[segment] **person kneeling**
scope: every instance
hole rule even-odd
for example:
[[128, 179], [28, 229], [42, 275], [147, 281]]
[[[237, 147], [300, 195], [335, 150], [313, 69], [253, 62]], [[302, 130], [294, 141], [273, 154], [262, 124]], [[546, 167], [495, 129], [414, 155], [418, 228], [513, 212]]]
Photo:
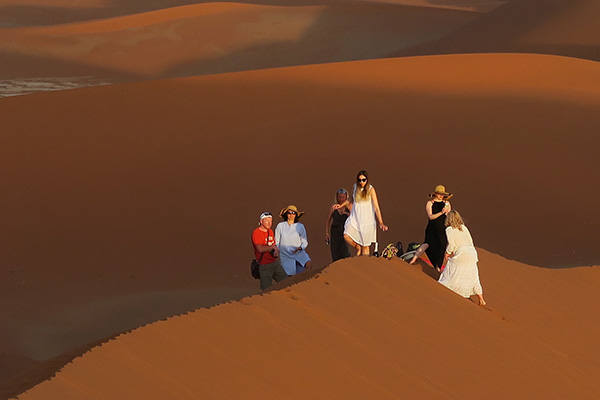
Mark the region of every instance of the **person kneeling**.
[[260, 266], [259, 270], [260, 276], [260, 289], [265, 290], [273, 284], [273, 280], [279, 282], [288, 277], [281, 264], [279, 258], [279, 250], [275, 241], [275, 236], [272, 228], [272, 214], [265, 212], [259, 216], [259, 226], [252, 232], [252, 241], [255, 257]]
[[473, 244], [472, 238], [460, 215], [457, 211], [453, 210], [448, 213], [445, 223], [446, 227], [446, 234], [448, 241], [445, 257], [448, 260], [445, 268], [437, 281], [463, 297], [468, 298], [473, 295], [477, 295], [479, 299], [479, 304], [483, 306], [486, 305], [483, 295], [483, 290], [480, 282], [477, 264], [478, 260], [477, 252]]

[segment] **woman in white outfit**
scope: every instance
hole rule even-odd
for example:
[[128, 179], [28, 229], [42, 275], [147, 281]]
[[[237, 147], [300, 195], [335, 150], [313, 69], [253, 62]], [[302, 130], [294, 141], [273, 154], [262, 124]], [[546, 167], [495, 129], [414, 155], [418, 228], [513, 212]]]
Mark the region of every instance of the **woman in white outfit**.
[[286, 273], [291, 276], [311, 268], [311, 259], [305, 251], [308, 245], [306, 230], [303, 224], [297, 221], [305, 212], [299, 212], [295, 205], [291, 205], [281, 210], [280, 215], [284, 220], [277, 225], [275, 232], [275, 240], [280, 252], [280, 261]]
[[384, 224], [375, 188], [369, 184], [367, 171], [363, 170], [358, 172], [352, 195], [345, 203], [336, 205], [337, 209], [352, 203], [350, 215], [347, 219], [344, 228], [344, 238], [349, 245], [356, 249], [358, 255], [370, 255], [370, 247], [372, 243], [376, 242], [376, 217], [379, 222], [379, 228], [386, 232], [389, 228]]
[[468, 298], [472, 295], [477, 295], [479, 299], [479, 304], [483, 306], [486, 305], [483, 295], [482, 287], [480, 283], [477, 264], [478, 260], [477, 252], [473, 244], [472, 238], [460, 215], [457, 211], [453, 210], [447, 214], [445, 223], [448, 242], [445, 256], [448, 260], [438, 282], [442, 284], [463, 297]]

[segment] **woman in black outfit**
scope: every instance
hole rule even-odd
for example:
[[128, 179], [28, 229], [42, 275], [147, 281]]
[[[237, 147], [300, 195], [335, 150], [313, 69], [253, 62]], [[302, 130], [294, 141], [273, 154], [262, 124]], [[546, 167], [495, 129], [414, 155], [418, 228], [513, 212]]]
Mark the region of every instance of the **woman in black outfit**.
[[343, 204], [348, 198], [348, 192], [344, 189], [339, 189], [336, 194], [336, 201], [337, 203], [331, 206], [326, 220], [326, 230], [325, 239], [327, 244], [330, 245], [332, 260], [335, 261], [344, 258], [350, 257], [349, 249], [343, 236], [345, 222], [350, 214], [350, 211], [348, 207], [344, 207], [336, 209], [336, 205]]
[[440, 272], [444, 259], [444, 255], [447, 245], [447, 240], [445, 230], [445, 224], [446, 216], [451, 210], [451, 206], [448, 200], [452, 197], [451, 193], [446, 192], [445, 186], [438, 184], [426, 204], [426, 212], [428, 219], [428, 223], [425, 232], [425, 238], [424, 243], [429, 244], [425, 251], [433, 267]]

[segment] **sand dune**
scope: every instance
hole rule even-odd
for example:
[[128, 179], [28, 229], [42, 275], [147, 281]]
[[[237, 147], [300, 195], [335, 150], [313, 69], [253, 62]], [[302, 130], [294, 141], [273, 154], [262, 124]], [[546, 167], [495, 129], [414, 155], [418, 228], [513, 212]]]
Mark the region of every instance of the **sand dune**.
[[385, 56], [398, 49], [409, 47], [421, 42], [440, 38], [480, 15], [476, 12], [435, 7], [418, 7], [387, 3], [367, 3], [350, 2], [342, 4], [303, 6], [268, 6], [248, 4], [220, 3], [199, 4], [91, 22], [47, 27], [2, 29], [0, 33], [0, 56], [5, 60], [0, 67], [0, 79], [25, 78], [29, 77], [88, 76], [119, 81], [207, 74], [274, 67], [377, 58]]
[[[321, 268], [330, 260], [321, 233], [327, 206], [340, 185], [349, 188], [357, 169], [368, 168], [379, 193], [389, 233], [380, 234], [380, 243], [419, 241], [423, 236], [425, 195], [440, 182], [456, 193], [453, 205], [463, 213], [478, 245], [515, 260], [551, 267], [600, 264], [594, 231], [600, 220], [585, 200], [599, 196], [596, 128], [600, 122], [600, 71], [597, 63], [560, 57], [508, 54], [480, 54], [381, 60], [256, 71], [43, 94], [0, 100], [4, 128], [0, 146], [3, 223], [3, 261], [0, 265], [0, 398], [24, 391], [91, 347], [99, 339], [179, 313], [256, 293], [258, 285], [248, 276], [249, 234], [259, 213], [295, 203], [304, 209], [314, 263]], [[310, 383], [285, 395], [315, 397], [314, 387], [332, 398], [370, 397], [449, 398], [594, 398], [598, 372], [596, 301], [597, 267], [554, 272], [526, 266], [481, 251], [484, 286], [493, 306], [489, 313], [451, 295], [416, 268], [373, 260], [351, 260], [336, 265], [318, 278], [278, 292], [159, 323], [120, 338], [78, 360], [55, 379], [33, 390], [26, 398], [116, 397], [91, 377], [103, 375], [114, 390], [132, 396], [248, 398], [247, 381], [259, 386], [252, 392], [274, 398], [280, 388], [243, 371], [260, 351], [243, 341], [228, 341], [227, 324], [253, 319], [265, 325], [241, 325], [256, 332], [278, 332], [279, 344], [296, 363], [290, 364], [269, 348], [259, 363], [280, 373], [295, 367]], [[544, 53], [599, 60], [598, 1], [512, 1], [501, 7], [501, 1], [437, 0], [243, 0], [232, 4], [183, 0], [0, 0], [0, 97], [23, 84], [29, 90], [68, 87], [86, 82], [120, 82], [416, 54], [496, 52]], [[239, 383], [226, 387], [204, 384], [233, 364]], [[364, 282], [363, 268], [370, 268], [387, 279]], [[147, 384], [151, 377], [172, 379], [159, 388]], [[117, 364], [140, 372], [137, 376], [122, 375]], [[449, 347], [439, 337], [448, 332]], [[305, 347], [289, 348], [293, 339]], [[148, 343], [162, 343], [149, 353]], [[218, 346], [202, 347], [212, 339]]]
[[330, 258], [321, 233], [327, 208], [337, 187], [350, 188], [357, 170], [367, 168], [378, 191], [384, 216], [391, 230], [379, 236], [380, 243], [422, 241], [426, 219], [423, 209], [427, 194], [440, 182], [456, 193], [453, 206], [463, 213], [478, 245], [513, 259], [544, 266], [598, 265], [599, 255], [593, 230], [600, 220], [581, 199], [596, 198], [599, 164], [595, 153], [600, 139], [593, 133], [600, 122], [600, 72], [597, 63], [560, 57], [525, 55], [462, 55], [368, 61], [268, 70], [83, 89], [0, 99], [0, 113], [7, 128], [2, 135], [0, 181], [3, 188], [0, 205], [4, 211], [2, 241], [4, 248], [0, 289], [5, 306], [1, 308], [0, 350], [42, 360], [107, 335], [183, 311], [256, 292], [258, 286], [248, 275], [249, 235], [260, 212], [294, 203], [307, 212], [303, 219], [309, 234], [309, 253], [319, 267], [327, 264]]
[[595, 341], [600, 331], [600, 304], [597, 300], [597, 287], [600, 282], [600, 269], [548, 270], [526, 266], [480, 250], [482, 279], [491, 305], [489, 309], [481, 308], [446, 289], [415, 267], [398, 260], [358, 258], [337, 262], [315, 278], [286, 289], [174, 318], [136, 330], [94, 349], [66, 367], [52, 379], [21, 395], [18, 399], [82, 399], [197, 398], [294, 399], [317, 398], [340, 399], [357, 398], [398, 399], [562, 399], [567, 398], [596, 399], [600, 382], [599, 349]]
[[[12, 379], [23, 371], [34, 369], [39, 366], [40, 362], [29, 358], [7, 353], [0, 353], [0, 382], [4, 383]], [[0, 388], [0, 394], [1, 398], [4, 398], [5, 393]], [[23, 391], [29, 387], [25, 387], [20, 391], [15, 393], [15, 394]]]
[[97, 19], [108, 18], [166, 8], [196, 3], [194, 0], [156, 0], [150, 1], [128, 0], [5, 0], [0, 0], [0, 28], [18, 26], [36, 26], [53, 25], [78, 22]]
[[[26, 0], [0, 0], [0, 28], [19, 26], [46, 26], [122, 16], [192, 4], [213, 3], [209, 0], [198, 1], [194, 0], [155, 0], [151, 1], [139, 0]], [[375, 3], [408, 5], [483, 12], [488, 12], [505, 2], [501, 0], [479, 0], [474, 3], [469, 0], [283, 0], [239, 0], [234, 3], [279, 6], [306, 6], [362, 3], [366, 2]]]
[[600, 61], [600, 25], [597, 20], [600, 13], [600, 2], [593, 0], [552, 0], [541, 2], [534, 0], [510, 1], [441, 39], [432, 43], [418, 45], [408, 50], [404, 49], [394, 55], [450, 54], [455, 53], [509, 52], [553, 54]]

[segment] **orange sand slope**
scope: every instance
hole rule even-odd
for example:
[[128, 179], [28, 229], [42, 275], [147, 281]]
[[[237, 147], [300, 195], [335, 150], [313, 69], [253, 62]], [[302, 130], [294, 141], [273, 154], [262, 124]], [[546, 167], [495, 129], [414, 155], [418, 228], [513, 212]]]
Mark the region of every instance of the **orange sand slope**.
[[199, 4], [92, 22], [49, 27], [0, 29], [0, 56], [4, 60], [0, 67], [0, 79], [33, 77], [88, 76], [126, 80], [207, 74], [273, 67], [376, 58], [386, 56], [396, 50], [441, 37], [482, 15], [477, 12], [430, 7], [417, 7], [398, 4], [349, 2], [345, 4], [306, 6], [268, 6], [227, 3]]
[[415, 267], [398, 260], [356, 258], [337, 262], [313, 279], [285, 289], [204, 310], [147, 326], [94, 349], [64, 368], [57, 376], [18, 397], [22, 400], [33, 400], [177, 398], [202, 399], [297, 399], [316, 398], [339, 399], [562, 399], [566, 398], [597, 399], [600, 382], [600, 347], [596, 345], [600, 329], [600, 305], [597, 288], [600, 283], [600, 269], [546, 270], [522, 265], [481, 250], [481, 276], [491, 307], [484, 309], [452, 293]]
[[[208, 0], [199, 1], [195, 0], [121, 0], [117, 1], [107, 0], [0, 0], [0, 27], [53, 25], [78, 22], [95, 19], [114, 17], [191, 4], [204, 3], [212, 3]], [[474, 3], [470, 0], [447, 0], [443, 1], [413, 0], [239, 0], [234, 3], [244, 3], [262, 5], [287, 6], [300, 6], [346, 4], [365, 2], [389, 4], [398, 4], [484, 12], [488, 12], [505, 2], [501, 0], [479, 0]]]
[[0, 27], [52, 25], [77, 22], [102, 18], [108, 18], [123, 15], [195, 3], [199, 2], [192, 0], [155, 0], [151, 1], [137, 0], [120, 0], [116, 1], [110, 0], [0, 0]]
[[600, 0], [551, 0], [542, 2], [535, 0], [510, 1], [450, 34], [444, 38], [425, 45], [418, 45], [411, 49], [400, 51], [398, 55], [444, 54], [457, 53], [505, 52], [537, 53], [561, 55], [600, 61]]
[[183, 305], [163, 310], [165, 316], [203, 304], [189, 292], [258, 290], [247, 269], [251, 255], [249, 236], [261, 211], [276, 212], [291, 202], [307, 212], [303, 217], [310, 239], [309, 253], [319, 267], [331, 260], [322, 230], [327, 210], [338, 187], [351, 188], [356, 171], [366, 167], [379, 194], [384, 220], [391, 230], [379, 234], [380, 243], [422, 241], [425, 224], [424, 204], [434, 185], [443, 183], [455, 194], [452, 205], [463, 213], [478, 245], [529, 264], [550, 266], [595, 265], [600, 258], [594, 227], [600, 226], [600, 218], [583, 199], [599, 197], [600, 164], [596, 152], [600, 145], [596, 130], [600, 123], [600, 70], [597, 63], [560, 57], [517, 55], [462, 55], [368, 61], [268, 70], [85, 89], [0, 99], [4, 127], [0, 149], [3, 222], [0, 291], [5, 307], [0, 307], [0, 350], [42, 360], [91, 341], [160, 318], [155, 309], [161, 296], [181, 296]]

